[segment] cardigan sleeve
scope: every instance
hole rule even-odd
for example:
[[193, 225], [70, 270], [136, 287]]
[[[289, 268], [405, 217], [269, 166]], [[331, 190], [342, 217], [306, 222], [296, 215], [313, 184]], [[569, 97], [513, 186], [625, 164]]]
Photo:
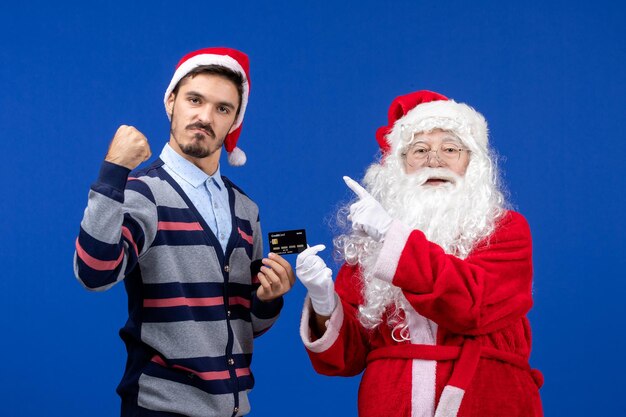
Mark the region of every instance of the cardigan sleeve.
[[251, 218], [257, 218], [253, 225], [253, 246], [251, 263], [250, 268], [252, 287], [251, 319], [254, 337], [260, 336], [269, 330], [277, 320], [284, 304], [284, 300], [282, 296], [270, 301], [262, 301], [257, 296], [257, 292], [260, 282], [257, 276], [262, 265], [261, 260], [263, 256], [263, 238], [261, 228], [258, 206], [250, 201], [251, 206], [255, 209], [255, 213], [252, 213]]
[[86, 289], [100, 291], [106, 290], [124, 278], [136, 266], [139, 256], [149, 248], [157, 229], [157, 212], [154, 198], [148, 186], [140, 180], [128, 177], [130, 170], [124, 167], [104, 161], [98, 179], [91, 187], [86, 208], [80, 226], [79, 234], [75, 244], [74, 271], [77, 278]]
[[375, 268], [375, 276], [400, 288], [409, 302], [417, 312], [455, 333], [475, 335], [488, 333], [509, 325], [527, 313], [532, 305], [532, 247], [529, 227], [522, 215], [508, 211], [499, 222], [494, 233], [487, 239], [479, 244], [465, 260], [445, 253], [441, 247], [427, 240], [422, 231], [409, 229], [398, 222], [394, 222], [386, 237]]
[[367, 355], [370, 350], [369, 333], [360, 323], [357, 316], [357, 306], [362, 303], [360, 273], [357, 267], [344, 265], [337, 276], [335, 287], [339, 302], [327, 323], [327, 329], [321, 339], [315, 339], [311, 333], [310, 324], [312, 309], [310, 301], [307, 296], [304, 307], [300, 329], [300, 334], [314, 368], [318, 373], [333, 376], [353, 376], [362, 372], [365, 368]]

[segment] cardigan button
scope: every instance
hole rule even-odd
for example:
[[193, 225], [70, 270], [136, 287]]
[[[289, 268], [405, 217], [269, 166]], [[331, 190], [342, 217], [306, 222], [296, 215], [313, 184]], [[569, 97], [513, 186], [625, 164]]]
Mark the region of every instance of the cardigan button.
[[224, 266], [224, 270], [227, 274], [230, 270], [230, 269], [229, 265], [226, 265]]
[[231, 366], [235, 363], [233, 358], [229, 358], [227, 362], [229, 363], [227, 364]]
[[239, 409], [238, 407], [234, 407], [233, 412], [236, 413], [240, 410]]

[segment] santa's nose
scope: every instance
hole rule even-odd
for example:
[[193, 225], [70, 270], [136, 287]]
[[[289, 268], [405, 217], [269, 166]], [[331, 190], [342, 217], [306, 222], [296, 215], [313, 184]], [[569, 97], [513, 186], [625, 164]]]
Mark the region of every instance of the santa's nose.
[[443, 165], [442, 161], [440, 160], [438, 156], [437, 151], [433, 150], [432, 150], [428, 152], [427, 166], [432, 167], [438, 167]]

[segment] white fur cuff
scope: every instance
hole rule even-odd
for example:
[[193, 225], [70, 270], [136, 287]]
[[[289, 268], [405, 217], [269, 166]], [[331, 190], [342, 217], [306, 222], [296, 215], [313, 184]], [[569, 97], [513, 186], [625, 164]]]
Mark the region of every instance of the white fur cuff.
[[318, 340], [312, 341], [309, 323], [311, 316], [312, 306], [308, 294], [306, 298], [305, 298], [300, 327], [300, 336], [306, 348], [312, 352], [317, 353], [323, 352], [327, 350], [335, 343], [338, 338], [339, 334], [344, 318], [344, 314], [341, 302], [339, 301], [337, 295], [337, 304], [327, 323], [327, 329], [323, 336]]

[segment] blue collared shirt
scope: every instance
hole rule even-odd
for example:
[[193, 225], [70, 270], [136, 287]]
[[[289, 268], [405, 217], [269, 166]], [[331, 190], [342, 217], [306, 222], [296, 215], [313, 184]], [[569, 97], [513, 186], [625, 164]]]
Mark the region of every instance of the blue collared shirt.
[[194, 205], [219, 241], [224, 253], [232, 230], [232, 225], [228, 193], [220, 174], [219, 164], [215, 173], [210, 176], [180, 155], [166, 143], [161, 153], [160, 157], [164, 164], [164, 168], [174, 179], [178, 183]]

